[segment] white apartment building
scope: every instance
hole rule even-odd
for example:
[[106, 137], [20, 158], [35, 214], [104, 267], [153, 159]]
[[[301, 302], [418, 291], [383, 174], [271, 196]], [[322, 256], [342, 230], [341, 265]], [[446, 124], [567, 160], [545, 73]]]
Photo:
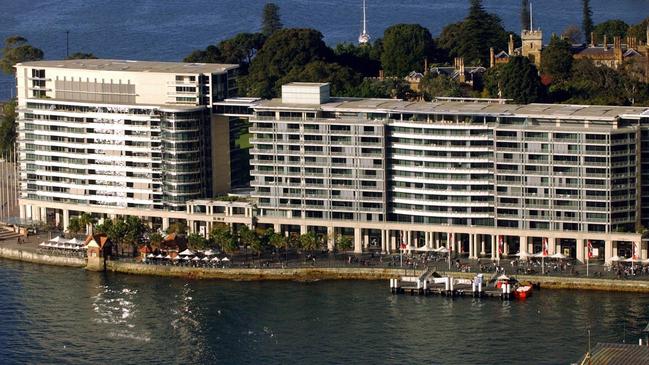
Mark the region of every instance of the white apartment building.
[[21, 175], [20, 213], [22, 218], [46, 221], [49, 213], [66, 227], [71, 210], [99, 214], [152, 215], [146, 211], [185, 211], [187, 201], [229, 191], [229, 121], [212, 115], [212, 104], [236, 92], [236, 65], [201, 64], [111, 60], [82, 60], [29, 62], [16, 65], [18, 108], [18, 146]]

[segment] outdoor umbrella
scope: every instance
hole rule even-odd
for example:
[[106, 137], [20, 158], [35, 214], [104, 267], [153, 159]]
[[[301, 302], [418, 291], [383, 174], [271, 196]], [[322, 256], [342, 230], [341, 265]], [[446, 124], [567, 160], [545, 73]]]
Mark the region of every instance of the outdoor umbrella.
[[207, 256], [211, 256], [215, 255], [215, 252], [210, 249], [209, 249], [203, 253], [205, 254], [203, 255]]
[[161, 259], [165, 257], [164, 256], [160, 254], [159, 253], [156, 257], [157, 259]]
[[513, 256], [515, 256], [520, 258], [521, 259], [525, 259], [529, 257], [530, 255], [528, 253], [524, 252], [518, 252], [518, 253]]
[[623, 262], [637, 263], [642, 261], [643, 260], [633, 257], [629, 257], [631, 258], [628, 258], [622, 261], [625, 261]]
[[552, 255], [551, 254], [550, 258], [561, 259], [565, 259], [568, 257], [560, 253], [556, 253]]
[[42, 247], [46, 246], [48, 245], [44, 242], [43, 242], [38, 245]]
[[222, 259], [220, 260], [224, 262], [228, 262], [231, 260], [229, 258], [225, 257]]
[[155, 255], [151, 253], [147, 255], [147, 258], [154, 258], [155, 256]]
[[199, 257], [195, 257], [191, 260], [194, 261], [200, 261], [201, 259]]
[[548, 257], [550, 256], [544, 253], [546, 252], [541, 251], [541, 252], [535, 254], [531, 257], [539, 258]]
[[218, 257], [217, 258], [216, 256], [212, 258], [211, 261], [214, 262], [218, 262], [220, 261]]
[[204, 262], [210, 261], [210, 260], [207, 256], [203, 258], [202, 261], [206, 261]]
[[178, 254], [182, 256], [194, 256], [195, 254], [194, 252], [188, 249], [185, 250]]
[[189, 261], [192, 260], [188, 257], [186, 256], [181, 259], [185, 261]]
[[163, 258], [169, 260], [172, 259], [170, 255], [168, 255]]
[[624, 259], [616, 255], [614, 256], [609, 260], [612, 261], [621, 261]]
[[182, 259], [178, 256], [175, 256], [171, 259], [175, 261]]
[[82, 242], [78, 240], [75, 238], [72, 239], [66, 242], [69, 244], [74, 245], [78, 245], [82, 243]]
[[448, 253], [448, 249], [444, 246], [443, 246], [439, 247], [440, 248], [434, 250], [435, 252], [442, 253]]
[[60, 236], [56, 236], [56, 237], [50, 240], [50, 242], [57, 243], [64, 241]]

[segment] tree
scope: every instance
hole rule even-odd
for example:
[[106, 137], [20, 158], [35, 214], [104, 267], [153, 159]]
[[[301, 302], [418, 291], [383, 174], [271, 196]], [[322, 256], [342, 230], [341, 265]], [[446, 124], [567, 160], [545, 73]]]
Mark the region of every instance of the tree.
[[120, 220], [125, 226], [125, 232], [122, 237], [123, 237], [123, 243], [133, 250], [134, 255], [137, 249], [137, 248], [143, 240], [146, 231], [146, 227], [140, 217], [132, 216], [127, 216], [124, 220]]
[[3, 56], [0, 60], [0, 67], [5, 74], [14, 74], [15, 71], [13, 67], [17, 63], [42, 60], [44, 55], [43, 51], [30, 45], [29, 44], [26, 38], [15, 35], [16, 36], [11, 36], [5, 39], [5, 44], [3, 50]]
[[272, 34], [266, 41], [251, 63], [249, 75], [243, 79], [241, 85], [243, 89], [247, 90], [248, 95], [269, 98], [277, 96], [281, 87], [280, 80], [295, 68], [302, 68], [308, 64], [318, 60], [329, 61], [333, 56], [332, 52], [323, 41], [323, 37], [320, 32], [310, 29], [280, 29]]
[[578, 26], [573, 24], [566, 27], [562, 33], [561, 37], [565, 39], [572, 44], [581, 44], [583, 41], [582, 33]]
[[431, 34], [427, 29], [417, 24], [397, 24], [386, 29], [383, 38], [383, 52], [381, 58], [381, 63], [386, 75], [391, 76], [403, 77], [412, 71], [423, 71], [424, 62], [427, 58], [432, 61], [434, 54], [434, 46]]
[[443, 75], [435, 75], [428, 73], [421, 81], [419, 87], [422, 94], [426, 100], [432, 100], [436, 97], [460, 97], [465, 95], [461, 86], [458, 82]]
[[282, 235], [271, 230], [271, 232], [268, 236], [268, 244], [272, 247], [278, 250], [283, 249], [285, 249], [287, 245], [287, 241], [286, 237], [282, 236]]
[[574, 104], [624, 105], [630, 104], [625, 91], [622, 85], [625, 81], [619, 72], [608, 67], [595, 65], [591, 60], [580, 60], [574, 62], [572, 76], [567, 85], [567, 95], [571, 96], [566, 102]]
[[409, 84], [406, 80], [399, 78], [390, 78], [385, 80], [369, 79], [364, 79], [361, 84], [354, 88], [353, 95], [357, 97], [368, 98], [384, 98], [403, 99], [407, 99], [414, 93], [411, 89]]
[[526, 30], [530, 29], [531, 25], [530, 22], [530, 11], [529, 0], [522, 0], [521, 7], [521, 29]]
[[69, 223], [67, 229], [68, 232], [73, 235], [77, 235], [83, 230], [83, 226], [80, 222], [79, 218], [77, 217], [72, 217], [74, 218], [70, 218]]
[[381, 67], [381, 63], [382, 41], [376, 41], [374, 44], [368, 43], [358, 46], [352, 43], [339, 43], [334, 49], [335, 60], [342, 66], [345, 66], [350, 68], [366, 77], [370, 77], [377, 76]]
[[197, 233], [192, 233], [187, 236], [188, 244], [189, 248], [195, 250], [203, 250], [207, 248], [208, 248], [208, 243], [207, 239], [203, 236]]
[[220, 56], [223, 63], [236, 64], [248, 66], [258, 51], [262, 48], [266, 38], [260, 33], [240, 33], [233, 37], [234, 38], [227, 39], [219, 43], [218, 48], [220, 52]]
[[339, 235], [336, 237], [335, 244], [335, 248], [340, 251], [346, 251], [351, 249], [352, 247], [352, 240], [347, 236]]
[[164, 239], [164, 238], [160, 233], [156, 231], [149, 234], [149, 242], [151, 245], [151, 246], [159, 248]]
[[[439, 46], [447, 51], [450, 57], [463, 57], [467, 65], [476, 64], [489, 65], [490, 48], [499, 49], [507, 49], [509, 38], [509, 34], [502, 25], [501, 19], [496, 14], [491, 14], [485, 11], [480, 0], [471, 0], [471, 3], [468, 16], [462, 21], [448, 25], [443, 29], [438, 41]], [[520, 39], [517, 35], [513, 34], [516, 43], [520, 44]]]
[[194, 63], [221, 63], [222, 58], [221, 53], [217, 46], [213, 45], [209, 45], [205, 50], [196, 50], [194, 51], [183, 59], [183, 62]]
[[647, 39], [647, 28], [649, 25], [649, 17], [648, 17], [644, 19], [644, 20], [637, 24], [630, 27], [628, 31], [628, 35], [636, 38], [638, 42], [643, 42], [646, 44], [648, 40]]
[[542, 73], [551, 76], [553, 80], [566, 80], [570, 78], [573, 58], [570, 48], [571, 46], [569, 42], [556, 36], [553, 36], [548, 45], [542, 50], [541, 65], [541, 69]]
[[598, 24], [594, 27], [593, 31], [598, 39], [603, 40], [605, 36], [611, 41], [616, 37], [625, 38], [629, 29], [629, 25], [623, 21], [618, 19], [613, 20], [608, 20], [602, 23]]
[[263, 246], [262, 242], [257, 235], [255, 231], [250, 229], [246, 226], [243, 226], [239, 231], [239, 235], [240, 243], [244, 245], [244, 247], [248, 247], [259, 256], [263, 250]]
[[590, 5], [590, 0], [582, 0], [582, 28], [584, 35], [584, 39], [589, 40], [593, 31], [594, 25], [592, 18], [592, 11]]
[[281, 29], [283, 25], [282, 25], [280, 17], [279, 8], [275, 3], [268, 3], [263, 7], [261, 30], [262, 34], [267, 37], [271, 35], [275, 32]]
[[1, 116], [0, 114], [0, 155], [10, 155], [13, 153], [16, 139], [16, 125], [15, 120], [17, 115], [16, 110], [17, 103], [14, 98], [3, 105], [3, 111]]
[[183, 235], [186, 234], [187, 228], [187, 224], [183, 221], [176, 221], [168, 227], [166, 233], [169, 234], [175, 233], [179, 235]]
[[76, 52], [66, 57], [67, 60], [80, 59], [95, 59], [99, 58], [92, 53], [90, 53]]
[[92, 230], [92, 226], [96, 223], [96, 219], [94, 218], [89, 214], [84, 212], [80, 215], [78, 219], [82, 227], [84, 227], [86, 231], [86, 234], [91, 234]]
[[306, 251], [315, 251], [319, 246], [319, 242], [318, 238], [315, 233], [311, 232], [309, 232], [299, 236], [299, 238], [300, 248], [301, 248]]
[[319, 60], [307, 64], [302, 68], [294, 68], [288, 74], [278, 81], [279, 85], [297, 81], [308, 82], [326, 82], [330, 83], [332, 96], [354, 96], [354, 87], [361, 83], [361, 76], [351, 69], [340, 65], [336, 63], [329, 63]]
[[537, 69], [527, 57], [517, 56], [510, 59], [508, 63], [499, 65], [487, 71], [485, 75], [485, 88], [491, 97], [500, 97], [512, 99], [516, 103], [525, 104], [537, 101], [539, 97], [541, 84]]
[[210, 239], [218, 246], [224, 251], [229, 254], [235, 252], [238, 248], [238, 246], [232, 235], [228, 226], [220, 224], [213, 227], [210, 233]]

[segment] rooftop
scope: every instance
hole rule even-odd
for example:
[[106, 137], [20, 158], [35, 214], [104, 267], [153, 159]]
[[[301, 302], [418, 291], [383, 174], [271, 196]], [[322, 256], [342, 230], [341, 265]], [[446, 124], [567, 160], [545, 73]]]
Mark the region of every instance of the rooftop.
[[577, 105], [559, 104], [529, 104], [525, 105], [467, 101], [463, 102], [457, 101], [413, 102], [389, 99], [341, 98], [331, 98], [328, 102], [318, 105], [290, 104], [282, 103], [281, 99], [266, 100], [258, 103], [255, 108], [266, 109], [302, 110], [309, 109], [317, 109], [325, 111], [345, 112], [392, 113], [437, 114], [470, 115], [501, 116], [513, 116], [543, 118], [580, 119], [603, 120], [613, 120], [620, 116], [633, 117], [645, 116], [649, 115], [649, 108], [643, 107]]
[[[649, 347], [627, 344], [598, 343], [591, 351], [591, 358], [585, 363], [595, 365], [602, 364], [600, 365], [608, 364], [606, 365], [618, 364], [622, 365], [627, 364], [647, 364], [649, 361]], [[582, 359], [579, 363], [583, 363], [584, 357]]]
[[74, 69], [104, 71], [136, 72], [196, 74], [203, 73], [224, 73], [229, 70], [238, 68], [238, 65], [230, 64], [187, 63], [175, 62], [142, 61], [126, 60], [99, 59], [76, 59], [72, 60], [59, 60], [26, 62], [17, 64], [16, 66], [41, 67], [68, 69]]

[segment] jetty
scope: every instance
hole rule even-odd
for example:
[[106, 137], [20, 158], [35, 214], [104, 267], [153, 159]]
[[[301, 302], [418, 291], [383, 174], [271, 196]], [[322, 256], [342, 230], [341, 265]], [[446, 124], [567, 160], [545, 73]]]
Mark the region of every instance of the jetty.
[[405, 276], [389, 279], [390, 292], [394, 294], [419, 295], [425, 296], [432, 295], [439, 295], [449, 297], [497, 298], [504, 300], [510, 300], [514, 298], [512, 284], [506, 282], [499, 287], [488, 284], [496, 281], [497, 277], [495, 276], [490, 279], [489, 283], [485, 282], [483, 274], [476, 274], [473, 279], [461, 278], [455, 278], [451, 276], [442, 276], [430, 269], [428, 269], [418, 276]]

